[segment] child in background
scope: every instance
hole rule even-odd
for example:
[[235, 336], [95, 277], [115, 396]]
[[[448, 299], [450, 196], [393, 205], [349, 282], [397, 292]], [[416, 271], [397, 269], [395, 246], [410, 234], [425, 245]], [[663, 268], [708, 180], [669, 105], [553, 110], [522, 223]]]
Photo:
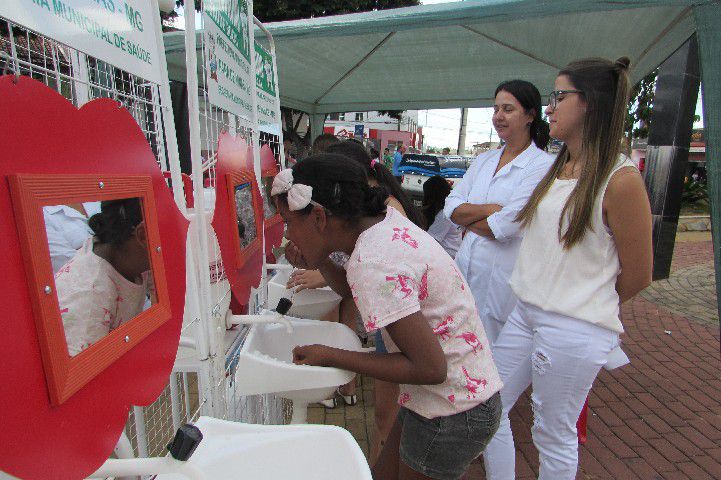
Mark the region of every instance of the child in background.
[[454, 258], [462, 242], [462, 228], [451, 221], [446, 217], [443, 211], [446, 198], [451, 193], [451, 188], [447, 181], [442, 177], [437, 175], [428, 179], [423, 185], [423, 214], [425, 218], [428, 233], [437, 240], [450, 256]]

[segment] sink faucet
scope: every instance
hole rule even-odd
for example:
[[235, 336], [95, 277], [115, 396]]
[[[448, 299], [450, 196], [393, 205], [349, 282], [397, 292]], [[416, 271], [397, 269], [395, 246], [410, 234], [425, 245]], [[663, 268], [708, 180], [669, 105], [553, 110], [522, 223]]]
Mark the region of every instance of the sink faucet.
[[236, 325], [266, 323], [282, 323], [285, 327], [288, 334], [292, 334], [293, 330], [293, 327], [290, 321], [284, 316], [290, 308], [291, 304], [290, 300], [284, 298], [281, 299], [275, 312], [270, 312], [258, 315], [233, 315], [229, 309], [226, 315], [226, 325]]

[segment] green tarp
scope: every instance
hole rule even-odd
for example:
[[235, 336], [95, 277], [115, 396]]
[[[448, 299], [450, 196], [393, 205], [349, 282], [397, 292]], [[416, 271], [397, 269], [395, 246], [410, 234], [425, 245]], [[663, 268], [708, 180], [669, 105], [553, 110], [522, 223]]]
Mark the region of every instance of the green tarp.
[[[709, 1], [641, 0], [592, 1], [588, 0], [485, 0], [432, 5], [268, 24], [276, 43], [281, 104], [311, 113], [397, 109], [446, 108], [465, 106], [490, 106], [497, 83], [510, 78], [521, 78], [534, 82], [544, 94], [551, 89], [558, 69], [573, 59], [586, 56], [618, 57], [624, 55], [632, 58], [632, 79], [637, 80], [661, 63], [696, 30], [692, 6], [713, 3]], [[183, 32], [165, 35], [171, 77], [184, 78]], [[262, 42], [264, 37], [257, 30], [256, 37]]]

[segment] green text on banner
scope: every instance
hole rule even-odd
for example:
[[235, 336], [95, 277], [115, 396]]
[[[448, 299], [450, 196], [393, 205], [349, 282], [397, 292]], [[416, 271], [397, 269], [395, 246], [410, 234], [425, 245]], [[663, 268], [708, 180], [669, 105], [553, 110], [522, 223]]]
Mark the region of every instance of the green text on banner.
[[277, 116], [276, 106], [277, 90], [277, 77], [273, 67], [273, 57], [264, 47], [255, 41], [255, 58], [258, 123], [262, 126], [273, 125], [278, 125], [280, 120]]
[[209, 100], [213, 104], [231, 113], [250, 119], [252, 110], [251, 57], [249, 30], [251, 26], [252, 17], [250, 15], [252, 4], [249, 0], [204, 0], [203, 5], [204, 39], [206, 82]]

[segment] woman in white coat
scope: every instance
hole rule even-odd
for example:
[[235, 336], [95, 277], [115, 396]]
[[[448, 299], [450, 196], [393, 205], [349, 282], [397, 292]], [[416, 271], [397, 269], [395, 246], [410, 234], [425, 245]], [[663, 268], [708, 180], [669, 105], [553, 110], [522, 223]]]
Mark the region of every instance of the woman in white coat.
[[493, 119], [493, 124], [500, 139], [506, 143], [504, 148], [483, 153], [478, 157], [445, 201], [444, 213], [455, 223], [466, 228], [467, 232], [456, 256], [456, 261], [470, 287], [492, 348], [507, 317], [514, 307], [515, 297], [510, 289], [509, 282], [522, 237], [521, 225], [514, 220], [536, 186], [550, 168], [554, 158], [544, 151], [549, 141], [549, 126], [542, 118], [541, 95], [534, 85], [521, 79], [502, 83], [496, 90]]

